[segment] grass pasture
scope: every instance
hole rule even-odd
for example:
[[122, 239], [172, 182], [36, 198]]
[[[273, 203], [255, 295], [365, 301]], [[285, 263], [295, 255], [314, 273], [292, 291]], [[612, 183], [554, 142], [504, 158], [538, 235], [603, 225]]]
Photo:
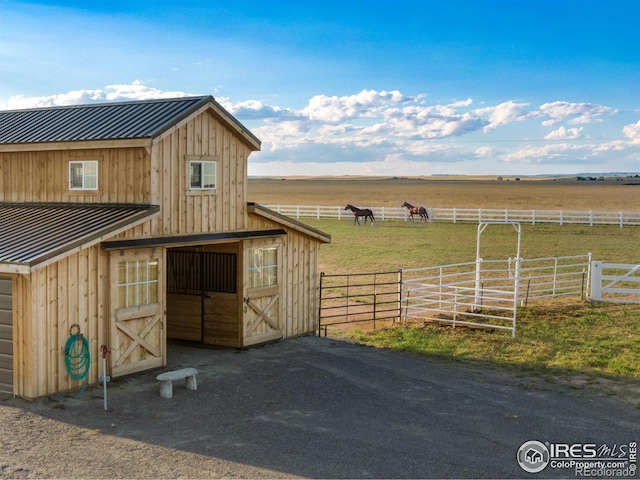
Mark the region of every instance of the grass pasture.
[[[579, 388], [595, 388], [600, 394], [615, 395], [640, 407], [640, 305], [596, 303], [564, 299], [535, 304], [519, 309], [516, 339], [502, 332], [421, 324], [380, 328], [374, 331], [358, 329], [332, 332], [363, 344], [438, 356], [451, 360], [480, 363], [494, 367], [516, 369], [524, 376], [533, 375]], [[249, 179], [249, 200], [264, 204], [338, 205], [353, 203], [363, 206], [400, 206], [404, 200], [435, 207], [492, 208], [516, 208], [617, 211], [640, 211], [640, 186], [622, 181], [583, 182], [564, 180], [499, 181], [486, 179], [427, 180], [423, 179], [341, 179]], [[333, 242], [320, 248], [320, 269], [328, 274], [373, 272], [470, 262], [476, 257], [477, 224], [436, 222], [428, 224], [397, 221], [378, 222], [372, 226], [353, 226], [352, 220], [302, 219], [305, 223], [331, 234]], [[521, 256], [526, 259], [593, 253], [593, 259], [611, 263], [640, 263], [640, 227], [537, 224], [522, 224]], [[511, 225], [489, 225], [481, 237], [481, 257], [485, 259], [505, 259], [516, 255], [517, 235]], [[420, 201], [428, 196], [433, 202]]]

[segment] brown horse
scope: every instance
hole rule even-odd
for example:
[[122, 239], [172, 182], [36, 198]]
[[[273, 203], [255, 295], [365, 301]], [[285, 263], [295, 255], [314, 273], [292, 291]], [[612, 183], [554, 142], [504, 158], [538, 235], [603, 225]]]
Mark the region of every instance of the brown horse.
[[421, 206], [420, 207], [416, 207], [412, 205], [405, 201], [402, 207], [407, 207], [409, 215], [412, 221], [414, 221], [414, 215], [418, 214], [421, 220], [429, 221], [428, 213], [425, 207]]
[[349, 204], [345, 208], [345, 210], [351, 210], [354, 215], [354, 224], [359, 223], [359, 217], [364, 217], [364, 224], [366, 224], [368, 218], [371, 220], [372, 225], [374, 221], [374, 217], [373, 212], [369, 209], [361, 209], [353, 206]]

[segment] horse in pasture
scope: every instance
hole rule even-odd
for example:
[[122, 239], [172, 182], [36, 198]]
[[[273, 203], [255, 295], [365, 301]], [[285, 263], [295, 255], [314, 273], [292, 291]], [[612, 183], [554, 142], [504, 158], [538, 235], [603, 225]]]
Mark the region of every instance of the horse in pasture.
[[371, 220], [372, 225], [374, 221], [374, 217], [373, 212], [369, 209], [361, 209], [353, 206], [349, 204], [345, 208], [345, 210], [351, 210], [354, 215], [354, 226], [357, 222], [359, 225], [359, 217], [364, 217], [364, 222], [366, 225], [367, 219]]
[[412, 221], [414, 221], [414, 215], [418, 214], [421, 220], [429, 221], [428, 213], [425, 207], [421, 206], [420, 207], [416, 207], [412, 205], [405, 201], [402, 207], [407, 207], [409, 215]]

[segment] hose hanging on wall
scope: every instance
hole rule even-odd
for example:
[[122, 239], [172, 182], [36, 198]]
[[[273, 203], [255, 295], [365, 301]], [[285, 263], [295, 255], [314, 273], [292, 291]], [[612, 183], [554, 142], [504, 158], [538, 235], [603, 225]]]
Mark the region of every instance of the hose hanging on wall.
[[[86, 379], [90, 366], [90, 352], [88, 340], [81, 333], [79, 325], [73, 324], [70, 330], [70, 337], [67, 341], [65, 347], [65, 358], [66, 368], [69, 375], [73, 380], [84, 380], [81, 389], [74, 398], [79, 398], [86, 386]], [[75, 327], [78, 333], [73, 333]]]

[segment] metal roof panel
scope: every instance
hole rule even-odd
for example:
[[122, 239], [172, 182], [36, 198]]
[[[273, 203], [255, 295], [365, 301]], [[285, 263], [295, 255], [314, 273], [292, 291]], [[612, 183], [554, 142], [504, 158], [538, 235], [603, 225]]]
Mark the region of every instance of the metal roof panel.
[[75, 141], [137, 139], [155, 137], [208, 102], [215, 102], [212, 96], [199, 96], [170, 99], [98, 104], [93, 104], [6, 111], [0, 111], [0, 144], [14, 144]]
[[32, 266], [52, 257], [63, 253], [151, 215], [159, 210], [159, 206], [143, 205], [132, 205], [74, 204], [0, 203], [0, 263], [22, 264]]

